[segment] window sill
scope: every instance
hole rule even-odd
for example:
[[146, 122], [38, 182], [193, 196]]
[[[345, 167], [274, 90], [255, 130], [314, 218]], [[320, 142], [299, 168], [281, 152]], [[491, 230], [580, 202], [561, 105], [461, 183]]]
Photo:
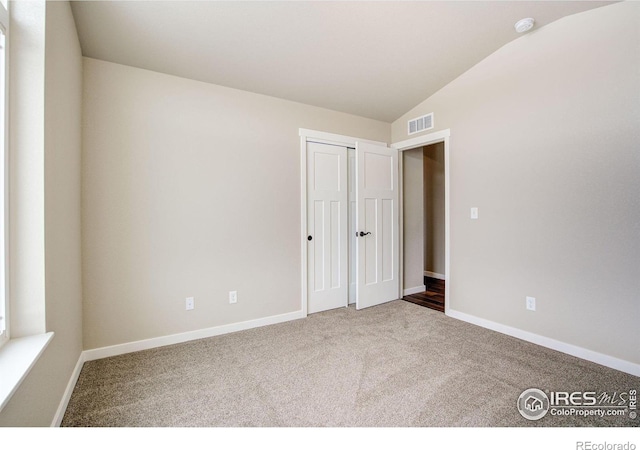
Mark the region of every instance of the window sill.
[[39, 358], [51, 340], [54, 334], [52, 331], [48, 333], [14, 339], [10, 340], [0, 348], [0, 412], [5, 407], [11, 397], [16, 391], [21, 383]]

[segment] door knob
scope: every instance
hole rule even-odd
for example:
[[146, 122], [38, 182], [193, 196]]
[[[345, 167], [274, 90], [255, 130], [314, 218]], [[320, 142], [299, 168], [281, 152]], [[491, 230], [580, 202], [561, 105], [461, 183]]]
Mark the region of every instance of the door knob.
[[360, 231], [359, 234], [360, 237], [367, 236], [365, 235], [369, 235], [372, 233], [370, 232], [366, 232]]
[[311, 241], [313, 239], [311, 235], [309, 235], [307, 239], [309, 240], [307, 241]]

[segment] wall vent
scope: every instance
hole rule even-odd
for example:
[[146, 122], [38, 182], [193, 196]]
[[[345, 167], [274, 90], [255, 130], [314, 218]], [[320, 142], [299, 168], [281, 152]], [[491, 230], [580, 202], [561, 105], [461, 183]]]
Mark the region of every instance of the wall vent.
[[433, 113], [428, 114], [408, 121], [408, 134], [410, 135], [434, 128]]

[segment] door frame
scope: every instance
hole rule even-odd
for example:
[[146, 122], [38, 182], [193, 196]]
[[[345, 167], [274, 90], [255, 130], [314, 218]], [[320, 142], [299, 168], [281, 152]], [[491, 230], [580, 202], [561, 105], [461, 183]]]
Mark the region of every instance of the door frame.
[[[391, 147], [396, 148], [400, 153], [404, 151], [442, 142], [444, 142], [445, 180], [445, 287], [445, 294], [444, 311], [445, 315], [449, 315], [451, 277], [450, 264], [450, 157], [450, 128], [391, 144]], [[403, 284], [404, 272], [403, 262], [404, 258], [404, 238], [403, 231], [404, 213], [403, 172], [403, 164], [399, 163], [399, 190], [400, 226], [399, 230], [400, 238], [399, 248], [400, 254], [400, 287], [399, 298], [402, 298], [404, 288]]]
[[[366, 142], [378, 145], [389, 146], [386, 142], [375, 141], [319, 131], [300, 128], [299, 131], [301, 151], [300, 156], [301, 190], [301, 233], [300, 237], [301, 247], [301, 309], [303, 318], [308, 315], [308, 310], [307, 271], [308, 267], [307, 236], [307, 163], [307, 142], [312, 142], [331, 145], [336, 145], [355, 148], [356, 142]], [[402, 252], [402, 246], [398, 249]]]

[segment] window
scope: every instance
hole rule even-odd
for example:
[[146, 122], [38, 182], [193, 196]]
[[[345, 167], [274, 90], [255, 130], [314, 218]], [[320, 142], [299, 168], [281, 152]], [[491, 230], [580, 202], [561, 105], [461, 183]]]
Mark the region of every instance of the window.
[[[45, 1], [29, 2], [9, 2], [9, 9], [17, 22], [25, 25], [16, 28], [10, 34], [8, 10], [0, 0], [0, 302], [0, 311], [2, 332], [0, 354], [0, 413], [7, 404], [53, 337], [54, 332], [46, 332], [46, 322], [44, 306], [44, 295], [34, 295], [34, 303], [15, 303], [13, 293], [7, 296], [8, 273], [17, 268], [8, 257], [7, 220], [8, 191], [6, 184], [9, 178], [7, 174], [8, 134], [7, 83], [7, 66], [11, 66], [20, 82], [15, 84], [15, 90], [29, 94], [34, 89], [42, 89], [40, 78], [28, 76], [35, 70], [44, 70], [44, 40], [34, 42], [33, 36], [39, 39], [44, 33], [46, 6]], [[30, 101], [27, 97], [16, 94], [12, 97], [26, 120], [14, 123], [21, 124], [20, 131], [27, 135], [37, 128], [37, 132], [44, 134], [44, 128], [34, 127], [32, 118], [44, 120], [44, 103]], [[32, 188], [43, 184], [42, 174], [38, 172], [32, 177], [25, 177], [25, 182], [17, 183], [16, 190], [37, 193], [34, 197], [41, 198], [43, 191]], [[32, 154], [44, 158], [44, 147], [35, 146], [27, 140], [27, 144], [20, 148], [26, 150], [25, 161], [30, 161]], [[21, 242], [30, 243], [29, 234], [37, 235], [37, 239], [44, 239], [44, 222], [35, 219], [43, 231], [21, 234]], [[23, 318], [17, 306], [28, 311], [28, 319], [35, 315], [34, 323], [17, 322]], [[29, 280], [32, 269], [27, 263], [27, 270], [15, 271]], [[44, 289], [44, 273], [38, 273], [37, 277]], [[33, 259], [44, 260], [44, 248]], [[19, 47], [13, 47], [16, 51], [11, 60], [9, 49], [17, 43]], [[45, 206], [37, 202], [33, 210], [38, 211]], [[24, 208], [32, 205], [17, 199]], [[24, 38], [12, 40], [16, 32]], [[27, 250], [20, 255], [29, 254]], [[11, 238], [15, 239], [16, 235], [12, 234]], [[28, 300], [29, 294], [23, 297]], [[28, 163], [24, 167], [30, 167]]]
[[8, 340], [8, 318], [9, 308], [7, 298], [7, 287], [6, 278], [7, 256], [6, 247], [7, 235], [7, 178], [6, 174], [7, 166], [8, 141], [6, 132], [7, 128], [7, 95], [8, 89], [6, 81], [7, 59], [7, 49], [9, 17], [7, 9], [7, 2], [3, 0], [0, 4], [0, 347]]

